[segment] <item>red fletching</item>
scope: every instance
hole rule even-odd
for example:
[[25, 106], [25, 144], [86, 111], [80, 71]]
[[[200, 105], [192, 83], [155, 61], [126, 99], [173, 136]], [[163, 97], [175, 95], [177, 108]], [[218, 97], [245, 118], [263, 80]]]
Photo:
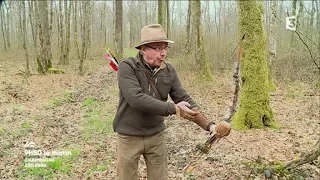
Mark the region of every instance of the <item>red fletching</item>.
[[106, 53], [105, 56], [106, 59], [109, 60], [109, 65], [114, 71], [118, 71], [118, 62], [117, 61], [110, 53]]
[[118, 69], [117, 65], [112, 62], [114, 61], [110, 61], [109, 64], [111, 68], [115, 71], [118, 71]]

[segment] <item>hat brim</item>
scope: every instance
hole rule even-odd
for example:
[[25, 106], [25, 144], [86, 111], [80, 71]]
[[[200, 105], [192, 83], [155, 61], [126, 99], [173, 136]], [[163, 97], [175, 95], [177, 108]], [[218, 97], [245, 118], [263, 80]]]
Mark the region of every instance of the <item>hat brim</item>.
[[140, 50], [140, 48], [142, 45], [156, 42], [161, 42], [174, 43], [174, 41], [168, 40], [157, 40], [153, 41], [150, 41], [142, 43], [137, 46], [134, 47], [139, 50]]

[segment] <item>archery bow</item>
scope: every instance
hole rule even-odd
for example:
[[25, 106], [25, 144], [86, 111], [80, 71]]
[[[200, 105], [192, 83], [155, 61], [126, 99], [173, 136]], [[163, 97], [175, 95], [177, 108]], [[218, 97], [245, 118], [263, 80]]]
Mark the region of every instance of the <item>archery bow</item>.
[[[235, 63], [235, 71], [233, 76], [235, 85], [234, 95], [233, 97], [232, 104], [228, 109], [228, 113], [224, 116], [223, 121], [230, 123], [236, 111], [237, 106], [239, 97], [240, 89], [240, 82], [241, 84], [240, 78], [241, 80], [240, 73], [240, 65], [242, 54], [242, 42], [245, 37], [244, 33], [240, 41], [234, 50], [231, 55], [232, 56], [239, 45], [239, 49], [237, 61]], [[214, 134], [206, 140], [202, 145], [198, 144], [195, 149], [200, 150], [200, 151], [196, 156], [196, 158], [208, 153], [210, 151], [212, 144], [216, 143], [222, 138], [216, 134]], [[194, 161], [196, 162], [191, 162], [184, 168], [186, 172], [190, 173], [194, 169], [196, 164], [199, 161]]]

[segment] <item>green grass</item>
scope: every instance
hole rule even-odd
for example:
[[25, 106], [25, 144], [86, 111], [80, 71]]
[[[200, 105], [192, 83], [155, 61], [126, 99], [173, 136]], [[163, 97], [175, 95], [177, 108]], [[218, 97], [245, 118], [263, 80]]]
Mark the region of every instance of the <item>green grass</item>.
[[0, 135], [1, 135], [5, 134], [6, 130], [4, 127], [0, 126]]
[[25, 109], [26, 108], [22, 105], [17, 104], [13, 104], [12, 107], [12, 112], [14, 112], [16, 114], [21, 114]]
[[82, 108], [83, 108], [85, 112], [83, 116], [84, 118], [83, 127], [84, 125], [83, 136], [85, 140], [88, 140], [94, 138], [100, 135], [108, 135], [112, 133], [113, 132], [112, 127], [112, 125], [113, 117], [111, 117], [107, 110], [110, 106], [110, 104], [96, 101], [93, 97], [90, 96], [84, 100], [82, 104]]
[[90, 96], [84, 100], [82, 104], [83, 107], [94, 106], [98, 105], [98, 101], [97, 101], [92, 97]]
[[72, 171], [73, 165], [78, 158], [81, 151], [78, 149], [73, 149], [70, 156], [54, 157], [54, 161], [50, 162], [45, 162], [46, 166], [47, 167], [25, 167], [23, 162], [23, 166], [18, 169], [18, 179], [31, 179], [29, 178], [36, 179], [48, 179], [52, 178], [57, 174], [70, 174]]
[[48, 106], [49, 108], [53, 108], [59, 106], [63, 105], [61, 104], [69, 103], [74, 101], [74, 92], [72, 91], [66, 90], [60, 97], [56, 97], [49, 101]]
[[106, 154], [107, 159], [103, 161], [95, 161], [92, 166], [88, 169], [89, 174], [91, 174], [97, 172], [106, 171], [112, 163], [114, 161], [113, 156], [113, 152], [109, 151], [107, 151]]
[[23, 122], [21, 126], [21, 129], [24, 131], [29, 132], [27, 131], [32, 131], [32, 125], [28, 122]]
[[112, 133], [113, 132], [112, 128], [112, 124], [113, 118], [111, 117], [106, 116], [101, 113], [101, 111], [91, 111], [87, 113], [85, 117], [86, 122], [85, 120], [84, 138], [87, 140], [97, 135], [108, 135]]

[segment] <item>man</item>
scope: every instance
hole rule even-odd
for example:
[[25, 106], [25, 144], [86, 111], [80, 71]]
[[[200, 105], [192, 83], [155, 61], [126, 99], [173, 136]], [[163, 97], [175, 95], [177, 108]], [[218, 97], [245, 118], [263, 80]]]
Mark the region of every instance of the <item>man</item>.
[[[117, 175], [120, 180], [138, 180], [138, 160], [142, 154], [146, 162], [148, 180], [164, 180], [168, 179], [167, 170], [167, 160], [164, 141], [165, 137], [164, 131], [165, 127], [163, 116], [176, 114], [184, 118], [195, 122], [203, 128], [214, 133], [216, 127], [213, 122], [207, 121], [198, 110], [198, 106], [183, 87], [173, 66], [165, 61], [169, 47], [168, 44], [174, 42], [167, 39], [166, 35], [161, 25], [157, 24], [151, 24], [142, 28], [141, 33], [141, 43], [136, 47], [139, 51], [136, 58], [127, 58], [122, 60], [119, 64], [118, 77], [118, 81], [120, 92], [120, 98], [118, 107], [113, 126], [114, 130], [117, 134]], [[175, 103], [167, 102], [168, 94]]]

